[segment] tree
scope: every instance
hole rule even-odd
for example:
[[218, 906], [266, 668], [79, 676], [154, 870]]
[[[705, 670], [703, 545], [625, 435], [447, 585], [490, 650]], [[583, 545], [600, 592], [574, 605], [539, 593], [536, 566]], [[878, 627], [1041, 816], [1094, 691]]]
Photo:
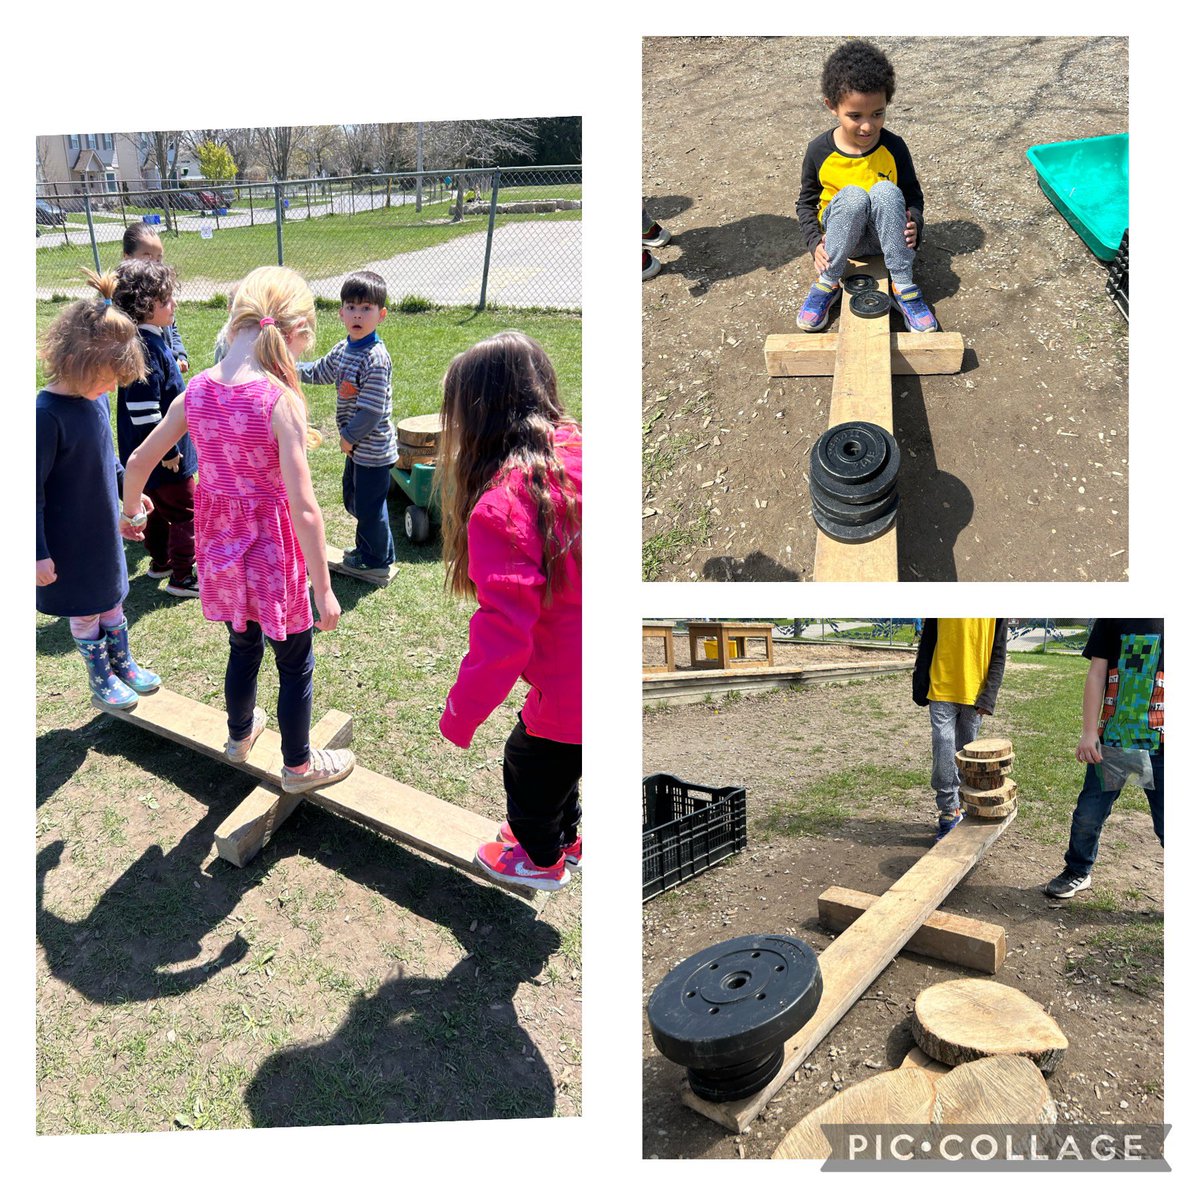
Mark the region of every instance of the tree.
[[343, 153], [343, 168], [346, 174], [353, 175], [367, 174], [373, 171], [378, 160], [378, 125], [374, 124], [341, 125]]
[[473, 166], [504, 166], [516, 161], [528, 161], [535, 137], [536, 122], [530, 119], [496, 119], [440, 122], [430, 123], [426, 128], [427, 159], [457, 169], [455, 203], [450, 214], [455, 221], [462, 219], [465, 180], [462, 171]]
[[283, 126], [279, 127], [261, 127], [254, 130], [255, 141], [260, 152], [269, 177], [277, 181], [282, 181], [288, 178], [292, 157], [298, 146], [308, 134], [312, 127], [294, 126]]
[[237, 177], [237, 165], [228, 148], [213, 141], [206, 141], [199, 144], [194, 150], [202, 173], [206, 179], [216, 182], [231, 182]]
[[582, 160], [582, 118], [578, 116], [542, 118], [536, 119], [536, 138], [533, 149], [532, 162], [537, 165], [577, 164]]
[[[180, 143], [181, 131], [166, 131], [158, 130], [148, 134], [150, 150], [158, 176], [158, 187], [165, 190], [171, 180], [174, 169], [174, 161]], [[164, 196], [164, 220], [167, 231], [174, 228], [171, 206]]]

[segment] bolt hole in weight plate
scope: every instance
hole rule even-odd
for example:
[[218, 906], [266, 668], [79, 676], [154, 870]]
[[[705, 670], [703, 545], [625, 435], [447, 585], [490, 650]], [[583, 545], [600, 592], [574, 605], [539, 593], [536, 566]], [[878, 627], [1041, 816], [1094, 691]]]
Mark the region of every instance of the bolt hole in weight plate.
[[852, 295], [865, 292], [878, 291], [878, 282], [873, 276], [865, 274], [855, 274], [847, 277], [843, 280], [843, 286], [847, 293]]
[[803, 941], [776, 935], [750, 935], [719, 943], [685, 960], [667, 974], [652, 994], [647, 1009], [653, 1040], [665, 1057], [686, 1067], [691, 1085], [698, 1096], [717, 1102], [742, 1098], [761, 1090], [781, 1066], [784, 1045], [815, 1013], [823, 987], [816, 953]]
[[814, 444], [810, 456], [810, 478], [824, 495], [852, 504], [864, 504], [880, 498], [893, 489], [899, 472], [900, 458], [895, 438], [880, 426], [865, 422], [848, 422], [833, 427], [820, 436]]
[[851, 311], [861, 317], [872, 318], [882, 316], [890, 310], [890, 300], [884, 293], [877, 291], [859, 291], [851, 295], [850, 302]]

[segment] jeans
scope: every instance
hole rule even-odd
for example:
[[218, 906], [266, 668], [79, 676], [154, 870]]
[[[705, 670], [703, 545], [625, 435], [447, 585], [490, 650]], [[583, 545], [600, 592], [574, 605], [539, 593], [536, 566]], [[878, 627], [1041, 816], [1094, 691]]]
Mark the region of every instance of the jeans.
[[390, 468], [386, 466], [371, 467], [355, 464], [351, 456], [347, 456], [343, 476], [343, 497], [345, 509], [357, 520], [356, 548], [368, 568], [388, 567], [395, 559], [395, 555], [387, 504], [387, 498], [391, 483]]
[[[1101, 831], [1121, 790], [1104, 791], [1102, 767], [1098, 764], [1088, 764], [1084, 785], [1078, 797], [1072, 820], [1069, 845], [1064, 858], [1067, 871], [1080, 878], [1089, 875], [1098, 854]], [[1150, 809], [1154, 831], [1161, 845], [1164, 840], [1163, 752], [1150, 754], [1154, 785], [1153, 789], [1144, 790]]]
[[821, 277], [833, 284], [844, 276], [849, 258], [882, 253], [893, 282], [899, 286], [912, 285], [915, 249], [908, 247], [903, 236], [907, 220], [904, 195], [895, 184], [882, 179], [867, 192], [853, 184], [838, 191], [824, 211], [825, 249], [831, 262]]
[[252, 727], [258, 675], [264, 650], [264, 641], [270, 641], [280, 678], [277, 711], [284, 765], [294, 769], [304, 766], [309, 761], [309, 739], [312, 703], [312, 676], [314, 665], [311, 629], [291, 634], [282, 642], [265, 639], [260, 625], [248, 621], [246, 631], [238, 634], [228, 622], [230, 651], [225, 680], [225, 695], [230, 739], [239, 740], [249, 735]]
[[930, 701], [929, 706], [932, 736], [933, 764], [930, 785], [935, 790], [937, 806], [940, 814], [949, 814], [959, 807], [959, 775], [954, 753], [977, 738], [982, 714], [973, 706], [940, 701]]
[[507, 819], [514, 836], [531, 860], [538, 866], [551, 866], [558, 861], [563, 848], [576, 840], [582, 814], [578, 785], [581, 774], [582, 747], [577, 744], [562, 743], [529, 735], [520, 716], [506, 743], [503, 766], [503, 776], [507, 799]]

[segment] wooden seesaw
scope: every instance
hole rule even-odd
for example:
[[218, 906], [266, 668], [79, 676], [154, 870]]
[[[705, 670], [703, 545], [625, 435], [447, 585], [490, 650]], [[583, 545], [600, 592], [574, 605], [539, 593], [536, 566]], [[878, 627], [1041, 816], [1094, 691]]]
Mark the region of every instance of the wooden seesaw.
[[719, 1103], [699, 1098], [684, 1080], [681, 1097], [685, 1105], [736, 1133], [745, 1132], [758, 1114], [791, 1077], [889, 963], [920, 932], [928, 933], [932, 918], [943, 901], [1015, 818], [1015, 811], [997, 822], [967, 817], [866, 908], [818, 957], [823, 988], [815, 1013], [784, 1045], [782, 1065], [760, 1091], [744, 1099]]
[[[777, 334], [767, 336], [764, 350], [767, 373], [773, 377], [834, 376], [828, 427], [851, 421], [867, 421], [893, 433], [892, 375], [953, 374], [961, 370], [964, 354], [963, 337], [956, 333], [890, 333], [888, 316], [864, 318], [851, 311], [849, 294], [841, 296], [838, 332]], [[816, 581], [896, 581], [899, 575], [895, 525], [872, 541], [853, 544], [838, 542], [818, 528], [814, 572]], [[881, 255], [850, 261], [847, 272], [874, 276], [879, 290], [890, 297], [889, 277]]]
[[[296, 795], [278, 791], [283, 762], [280, 735], [269, 727], [259, 736], [246, 762], [231, 764], [223, 752], [228, 732], [225, 713], [160, 687], [156, 693], [140, 696], [135, 708], [121, 711], [103, 709], [110, 715], [244, 771], [272, 786], [257, 787], [220, 825], [214, 837], [218, 855], [239, 868], [256, 855], [303, 799], [346, 818], [528, 900], [530, 889], [502, 882], [485, 873], [474, 859], [479, 844], [494, 840], [497, 823], [357, 765], [350, 776], [330, 786]], [[316, 748], [344, 748], [351, 741], [352, 717], [333, 709], [311, 727], [310, 744]]]

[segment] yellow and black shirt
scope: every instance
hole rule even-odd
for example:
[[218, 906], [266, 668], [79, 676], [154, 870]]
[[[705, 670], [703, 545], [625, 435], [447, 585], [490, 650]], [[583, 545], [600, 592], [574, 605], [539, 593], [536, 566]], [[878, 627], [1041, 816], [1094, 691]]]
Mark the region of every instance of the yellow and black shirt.
[[920, 235], [923, 224], [924, 199], [907, 146], [899, 136], [884, 128], [875, 147], [866, 154], [848, 154], [837, 147], [832, 129], [809, 142], [803, 161], [801, 187], [796, 209], [806, 247], [811, 253], [823, 237], [823, 213], [835, 194], [847, 185], [856, 185], [867, 191], [883, 178], [899, 186]]

